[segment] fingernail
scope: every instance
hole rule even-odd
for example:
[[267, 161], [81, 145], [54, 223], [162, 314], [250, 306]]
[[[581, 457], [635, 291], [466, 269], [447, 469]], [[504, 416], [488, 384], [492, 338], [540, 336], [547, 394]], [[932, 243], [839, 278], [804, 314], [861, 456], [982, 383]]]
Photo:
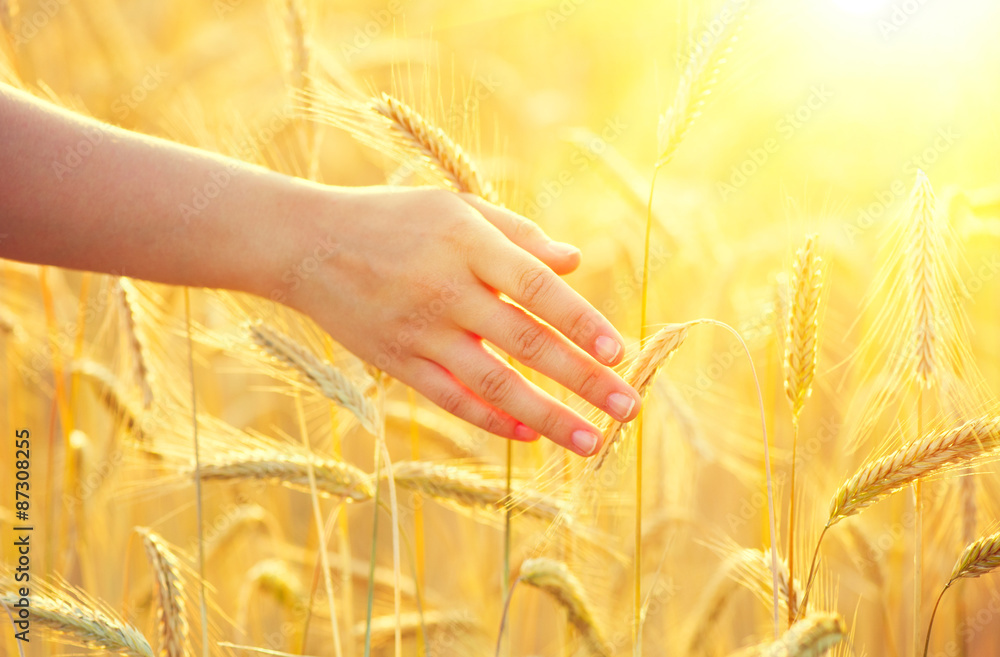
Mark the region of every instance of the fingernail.
[[519, 423], [515, 428], [514, 433], [517, 440], [525, 442], [531, 442], [537, 439], [538, 435], [535, 431], [523, 424]]
[[606, 364], [613, 364], [621, 351], [621, 344], [616, 340], [607, 336], [599, 336], [595, 342], [595, 349], [598, 355]]
[[571, 436], [571, 443], [575, 451], [582, 456], [590, 456], [594, 451], [597, 445], [598, 440], [598, 436], [590, 431], [582, 430], [575, 430]]
[[606, 403], [607, 409], [618, 421], [625, 421], [635, 406], [635, 398], [621, 393], [611, 393], [608, 397]]
[[559, 242], [550, 242], [548, 246], [551, 252], [558, 257], [570, 257], [579, 253], [579, 249], [570, 244]]

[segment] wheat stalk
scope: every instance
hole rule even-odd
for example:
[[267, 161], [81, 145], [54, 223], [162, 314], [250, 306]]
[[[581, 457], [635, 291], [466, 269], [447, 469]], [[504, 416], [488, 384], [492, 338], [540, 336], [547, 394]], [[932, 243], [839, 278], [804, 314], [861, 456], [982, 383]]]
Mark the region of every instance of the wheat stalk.
[[284, 334], [262, 322], [256, 322], [249, 325], [249, 330], [255, 343], [267, 354], [295, 371], [325, 397], [335, 402], [352, 413], [370, 433], [377, 433], [377, 414], [374, 406], [358, 386], [353, 383], [338, 369], [328, 362], [317, 357], [307, 349]]
[[554, 521], [564, 509], [559, 501], [538, 491], [521, 486], [515, 496], [508, 496], [507, 479], [501, 476], [489, 477], [469, 469], [423, 461], [407, 461], [393, 464], [393, 475], [395, 482], [400, 488], [418, 492], [440, 501], [450, 503], [466, 509], [500, 511], [508, 508], [513, 513], [548, 522]]
[[546, 592], [566, 610], [568, 621], [575, 627], [590, 651], [594, 654], [604, 657], [610, 657], [611, 653], [609, 645], [605, 640], [591, 609], [591, 605], [586, 596], [583, 585], [564, 563], [547, 558], [541, 557], [526, 560], [522, 564], [518, 580], [528, 585]]
[[[153, 649], [140, 631], [121, 618], [107, 605], [65, 582], [57, 580], [52, 584], [38, 582], [33, 585], [30, 600], [30, 617], [32, 624], [68, 644], [138, 657], [153, 657]], [[14, 605], [19, 603], [21, 596], [16, 594], [20, 585], [7, 578], [3, 583], [4, 591], [0, 592], [0, 603], [17, 615]]]
[[834, 646], [846, 637], [846, 629], [843, 621], [839, 615], [828, 613], [815, 613], [794, 624], [776, 641], [753, 646], [734, 653], [732, 657], [822, 657]]
[[1000, 448], [1000, 416], [986, 416], [917, 440], [865, 466], [840, 487], [832, 500], [827, 528], [912, 483], [982, 457]]
[[380, 96], [371, 100], [371, 108], [380, 116], [387, 120], [392, 131], [410, 149], [432, 163], [452, 190], [474, 194], [492, 202], [497, 200], [495, 190], [483, 177], [474, 163], [464, 150], [441, 129], [433, 125], [414, 109], [399, 99], [383, 92]]
[[189, 654], [187, 649], [188, 635], [188, 626], [183, 584], [180, 573], [181, 563], [179, 559], [160, 536], [148, 528], [137, 527], [136, 532], [142, 537], [148, 560], [153, 570], [157, 585], [158, 617], [160, 636], [160, 657], [185, 657]]
[[[682, 345], [688, 334], [688, 330], [692, 323], [669, 324], [658, 331], [646, 341], [641, 350], [630, 363], [624, 375], [625, 381], [630, 385], [643, 397], [661, 366], [665, 364], [676, 350]], [[588, 466], [589, 472], [595, 472], [601, 468], [610, 453], [617, 448], [625, 424], [605, 416], [601, 428], [603, 436], [603, 446], [601, 452]]]
[[821, 260], [817, 252], [815, 235], [810, 235], [802, 248], [797, 251], [793, 268], [791, 284], [794, 295], [787, 317], [785, 351], [785, 377], [784, 384], [786, 396], [791, 406], [793, 417], [797, 423], [802, 409], [811, 392], [817, 356], [817, 330], [822, 283]]
[[[321, 458], [315, 455], [308, 456], [291, 450], [276, 450], [261, 448], [238, 450], [234, 453], [211, 457], [200, 463], [200, 475], [202, 479], [224, 481], [249, 479], [270, 481], [302, 489], [309, 489], [308, 461], [311, 460], [319, 489], [328, 494], [347, 498], [356, 501], [370, 500], [374, 494], [371, 478], [356, 467], [338, 460]], [[194, 476], [194, 469], [181, 471], [185, 475]]]

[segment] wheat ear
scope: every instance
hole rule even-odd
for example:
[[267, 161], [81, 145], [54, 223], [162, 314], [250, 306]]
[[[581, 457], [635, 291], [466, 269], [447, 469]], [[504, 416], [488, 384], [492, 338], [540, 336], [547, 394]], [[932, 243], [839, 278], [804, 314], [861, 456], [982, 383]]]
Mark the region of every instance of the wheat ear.
[[974, 461], [1000, 448], [1000, 416], [986, 416], [917, 440], [865, 466], [840, 487], [832, 500], [827, 528], [910, 484], [954, 467]]
[[[681, 324], [669, 324], [658, 331], [646, 341], [641, 350], [627, 368], [624, 378], [643, 398], [661, 366], [665, 364], [673, 354], [683, 343], [687, 336], [691, 322]], [[603, 435], [603, 446], [600, 453], [587, 467], [591, 472], [595, 472], [602, 467], [608, 455], [617, 448], [623, 428], [625, 424], [606, 416], [601, 427]]]
[[842, 619], [838, 614], [822, 613], [815, 613], [792, 625], [777, 641], [749, 647], [734, 654], [733, 657], [822, 657], [834, 646], [846, 637], [846, 629]]
[[593, 614], [582, 583], [569, 569], [565, 563], [547, 558], [533, 558], [523, 562], [520, 570], [519, 581], [547, 593], [566, 610], [568, 620], [576, 629], [592, 653], [604, 657], [610, 657], [611, 653]]
[[128, 344], [133, 371], [133, 378], [135, 383], [139, 388], [142, 394], [143, 408], [149, 409], [154, 399], [153, 388], [151, 384], [151, 373], [147, 364], [148, 344], [138, 324], [139, 307], [135, 300], [139, 292], [128, 279], [121, 277], [114, 289], [119, 309], [122, 329]]
[[353, 383], [338, 369], [328, 362], [319, 358], [286, 335], [262, 322], [255, 322], [248, 327], [255, 343], [267, 354], [295, 371], [306, 381], [326, 397], [352, 413], [370, 433], [377, 433], [377, 414], [374, 406], [358, 386]]
[[1000, 532], [980, 538], [968, 545], [959, 558], [954, 567], [949, 580], [943, 588], [936, 601], [929, 621], [924, 650], [924, 657], [928, 654], [931, 633], [935, 617], [941, 600], [948, 589], [960, 579], [971, 578], [977, 578], [991, 573], [1000, 567]]
[[938, 334], [939, 310], [937, 300], [941, 292], [937, 275], [938, 267], [937, 262], [939, 249], [943, 249], [934, 220], [935, 198], [930, 182], [922, 170], [918, 170], [910, 202], [911, 209], [910, 238], [907, 248], [908, 269], [910, 277], [913, 310], [915, 318], [912, 340], [914, 376], [920, 385], [925, 388], [931, 387], [935, 381], [938, 364], [938, 354], [940, 338]]
[[793, 417], [797, 421], [807, 398], [811, 393], [817, 356], [817, 334], [820, 298], [822, 285], [821, 260], [817, 252], [816, 235], [810, 235], [802, 248], [798, 249], [793, 267], [791, 286], [795, 293], [787, 316], [785, 351], [785, 377], [784, 384], [786, 396], [791, 406]]
[[717, 83], [720, 73], [735, 42], [740, 28], [744, 19], [749, 0], [731, 0], [726, 5], [736, 5], [736, 7], [727, 6], [728, 11], [719, 14], [730, 17], [728, 21], [723, 23], [723, 30], [707, 44], [696, 43], [681, 78], [672, 105], [659, 117], [658, 138], [660, 155], [656, 164], [657, 169], [668, 163], [694, 121], [698, 117]]
[[[58, 640], [67, 644], [137, 657], [153, 657], [153, 649], [140, 631], [118, 616], [108, 605], [93, 598], [84, 592], [59, 579], [51, 584], [34, 585], [30, 601], [30, 615], [32, 624]], [[0, 604], [14, 612], [22, 596], [16, 595], [18, 587], [11, 579], [3, 582], [4, 591], [0, 592]]]
[[181, 562], [162, 538], [158, 534], [147, 528], [137, 527], [136, 532], [142, 537], [148, 560], [153, 570], [157, 586], [158, 618], [160, 637], [159, 657], [187, 657], [188, 629], [184, 588], [180, 573]]
[[485, 180], [472, 160], [461, 147], [440, 128], [432, 124], [406, 103], [386, 93], [382, 93], [379, 97], [372, 99], [371, 106], [373, 111], [388, 121], [391, 129], [405, 145], [431, 162], [452, 190], [474, 194], [492, 202], [497, 202], [496, 194], [491, 185]]
[[[251, 479], [268, 481], [302, 489], [309, 489], [308, 465], [310, 460], [315, 473], [317, 486], [323, 492], [331, 495], [344, 497], [356, 501], [365, 501], [372, 498], [374, 491], [370, 477], [359, 469], [342, 461], [290, 451], [263, 449], [238, 449], [226, 454], [212, 457], [202, 461], [199, 470], [202, 481], [214, 480], [225, 481]], [[195, 476], [193, 469], [182, 471], [184, 475]]]
[[393, 475], [395, 482], [400, 488], [419, 492], [437, 500], [472, 510], [497, 510], [510, 509], [512, 513], [549, 522], [554, 521], [563, 510], [563, 505], [555, 498], [514, 483], [518, 490], [517, 495], [508, 497], [507, 479], [501, 476], [489, 477], [469, 469], [423, 461], [409, 461], [393, 464]]

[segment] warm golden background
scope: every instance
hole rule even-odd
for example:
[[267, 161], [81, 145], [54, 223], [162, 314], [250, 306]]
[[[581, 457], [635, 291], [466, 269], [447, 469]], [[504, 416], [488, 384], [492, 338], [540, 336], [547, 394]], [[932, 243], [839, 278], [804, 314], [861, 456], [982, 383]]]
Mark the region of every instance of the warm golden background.
[[[718, 78], [675, 155], [658, 173], [652, 216], [648, 316], [651, 327], [709, 316], [738, 328], [750, 348], [762, 387], [776, 489], [780, 554], [786, 557], [792, 424], [782, 385], [788, 278], [795, 252], [813, 232], [824, 261], [817, 376], [800, 425], [795, 574], [802, 580], [834, 492], [865, 460], [916, 436], [918, 388], [886, 373], [907, 306], [877, 286], [903, 248], [910, 194], [921, 168], [936, 191], [937, 220], [949, 230], [945, 254], [957, 263], [949, 292], [970, 321], [964, 343], [976, 367], [946, 373], [968, 388], [968, 405], [929, 401], [923, 429], [946, 425], [990, 400], [1000, 381], [1000, 182], [999, 5], [990, 1], [750, 0], [735, 43], [711, 75]], [[393, 91], [467, 147], [507, 204], [583, 250], [583, 267], [568, 279], [633, 342], [638, 340], [647, 197], [657, 152], [657, 120], [673, 100], [699, 39], [712, 43], [725, 5], [715, 2], [562, 0], [337, 2], [240, 0], [43, 0], [1, 4], [7, 36], [0, 79], [102, 120], [341, 186], [413, 182], [384, 156], [334, 127], [308, 127], [293, 91], [320, 81], [364, 95]], [[58, 576], [103, 600], [159, 646], [154, 579], [134, 527], [151, 527], [182, 555], [190, 654], [201, 653], [195, 489], [185, 470], [192, 459], [190, 381], [183, 291], [136, 283], [123, 301], [114, 278], [6, 263], [0, 293], [0, 384], [4, 401], [0, 515], [12, 522], [14, 429], [32, 429], [33, 575]], [[373, 503], [319, 497], [329, 547], [339, 647], [319, 567], [313, 499], [308, 492], [262, 481], [205, 482], [202, 501], [212, 654], [253, 654], [218, 641], [299, 654], [326, 655], [363, 655], [370, 559], [376, 558], [372, 651], [392, 655], [394, 627], [400, 626], [402, 654], [419, 653], [418, 589], [432, 655], [493, 654], [506, 591], [524, 558], [541, 555], [562, 560], [578, 575], [613, 655], [632, 651], [635, 450], [624, 449], [572, 531], [489, 509], [470, 514], [400, 491], [401, 586], [394, 582], [390, 515], [381, 511], [376, 551], [372, 552]], [[652, 599], [642, 635], [645, 653], [724, 655], [771, 637], [770, 574], [739, 550], [769, 547], [759, 408], [747, 360], [730, 333], [698, 325], [651, 389], [645, 412], [642, 595]], [[301, 318], [268, 303], [198, 290], [190, 298], [202, 459], [240, 456], [242, 430], [257, 431], [285, 445], [301, 445], [303, 425], [315, 451], [374, 473], [374, 436], [251, 344], [246, 320], [264, 318], [360, 379], [362, 369]], [[841, 613], [851, 634], [835, 654], [914, 655], [912, 496], [905, 491], [829, 531], [812, 606]], [[391, 459], [466, 460], [515, 471], [559, 505], [579, 501], [584, 463], [545, 444], [509, 446], [449, 418], [396, 384], [387, 384], [385, 427]], [[924, 484], [921, 641], [933, 602], [965, 544], [998, 528], [997, 476], [987, 463], [972, 477], [949, 475]], [[1000, 586], [987, 576], [953, 585], [939, 611], [931, 654], [996, 654]], [[520, 585], [511, 600], [504, 655], [574, 655], [590, 650], [553, 598]], [[27, 655], [77, 654], [84, 649], [43, 642], [37, 622]], [[143, 411], [132, 333], [146, 362], [154, 400]], [[901, 393], [876, 414], [870, 401], [887, 385]], [[5, 628], [0, 653], [16, 655], [17, 646]], [[9, 564], [15, 557], [7, 531], [0, 550]], [[102, 364], [114, 379], [101, 383], [92, 364]], [[404, 618], [395, 619], [393, 588], [398, 588]], [[874, 417], [871, 433], [860, 435], [861, 417]]]

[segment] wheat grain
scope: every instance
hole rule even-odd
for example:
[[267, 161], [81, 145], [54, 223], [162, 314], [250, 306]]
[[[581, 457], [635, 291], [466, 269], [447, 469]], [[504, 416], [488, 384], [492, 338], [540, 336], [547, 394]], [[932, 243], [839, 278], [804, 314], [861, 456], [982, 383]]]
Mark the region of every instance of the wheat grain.
[[802, 248], [798, 250], [793, 267], [791, 285], [794, 295], [787, 315], [785, 357], [785, 375], [784, 384], [786, 396], [791, 406], [793, 417], [796, 423], [805, 402], [811, 393], [817, 356], [817, 334], [820, 298], [822, 285], [821, 260], [817, 252], [815, 235], [810, 235]]
[[377, 415], [374, 405], [362, 392], [368, 385], [356, 386], [338, 369], [328, 362], [317, 357], [304, 347], [282, 333], [262, 322], [256, 322], [249, 325], [249, 330], [255, 343], [267, 354], [294, 370], [324, 396], [350, 411], [370, 433], [377, 433]]
[[148, 528], [137, 527], [136, 532], [142, 537], [148, 560], [153, 570], [157, 586], [158, 618], [160, 637], [159, 657], [188, 657], [188, 624], [186, 616], [186, 604], [184, 596], [184, 588], [180, 572], [181, 564], [179, 559], [160, 536]]
[[602, 657], [610, 657], [611, 651], [592, 612], [591, 605], [585, 594], [583, 586], [579, 580], [564, 563], [547, 558], [542, 557], [525, 560], [521, 565], [519, 581], [546, 592], [566, 610], [568, 620], [576, 629], [591, 652]]
[[865, 466], [840, 487], [831, 503], [828, 527], [914, 482], [954, 467], [974, 461], [1000, 448], [1000, 416], [986, 416], [917, 440]]

